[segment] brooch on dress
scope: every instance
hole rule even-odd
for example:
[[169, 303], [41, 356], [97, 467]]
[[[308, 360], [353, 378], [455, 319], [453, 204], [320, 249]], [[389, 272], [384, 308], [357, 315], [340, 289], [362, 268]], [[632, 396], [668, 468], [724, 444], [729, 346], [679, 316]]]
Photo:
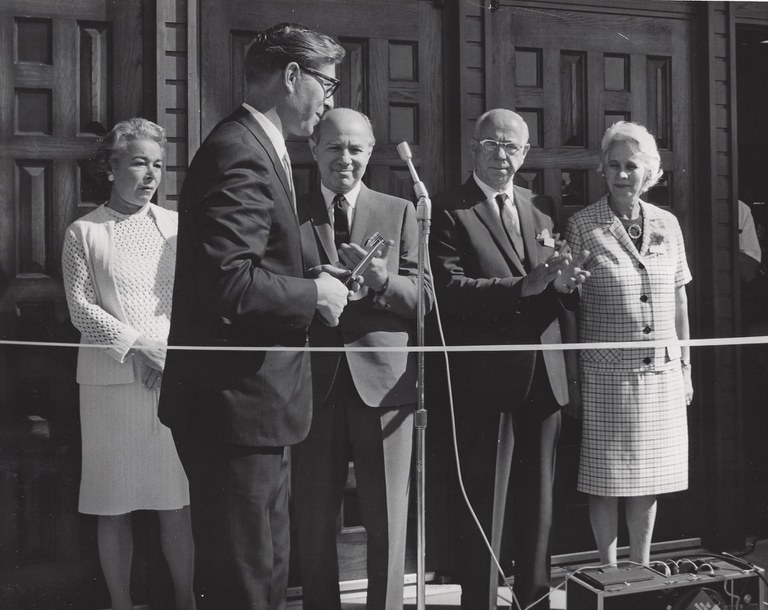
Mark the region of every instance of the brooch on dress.
[[642, 229], [640, 225], [634, 223], [627, 226], [627, 232], [629, 236], [632, 240], [638, 240], [642, 235]]

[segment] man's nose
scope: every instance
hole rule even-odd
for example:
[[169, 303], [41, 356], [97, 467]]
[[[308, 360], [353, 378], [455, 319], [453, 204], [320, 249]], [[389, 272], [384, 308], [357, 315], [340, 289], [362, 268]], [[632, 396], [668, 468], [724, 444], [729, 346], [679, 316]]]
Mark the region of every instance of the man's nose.
[[333, 96], [329, 96], [324, 102], [324, 106], [325, 112], [334, 108], [334, 105]]

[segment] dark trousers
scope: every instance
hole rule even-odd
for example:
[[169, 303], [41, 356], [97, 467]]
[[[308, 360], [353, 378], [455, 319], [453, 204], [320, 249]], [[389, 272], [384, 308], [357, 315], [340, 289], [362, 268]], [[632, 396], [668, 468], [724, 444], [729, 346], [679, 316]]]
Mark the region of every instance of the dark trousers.
[[282, 447], [257, 448], [208, 442], [174, 432], [178, 453], [189, 480], [192, 527], [196, 551], [195, 584], [200, 610], [278, 610], [285, 607], [288, 576], [290, 537], [288, 511], [288, 464]]
[[[479, 414], [466, 404], [457, 409], [457, 436], [463, 481], [470, 501], [489, 541], [504, 554], [509, 546], [515, 563], [514, 576], [514, 592], [523, 608], [549, 593], [550, 565], [550, 541], [556, 446], [559, 438], [561, 419], [559, 408], [551, 391], [543, 362], [539, 356], [533, 383], [526, 401], [511, 412], [498, 415]], [[461, 607], [468, 610], [495, 609], [498, 572], [462, 498], [457, 493], [452, 500], [452, 518], [453, 544], [458, 579], [462, 587]], [[535, 606], [536, 610], [546, 610], [551, 606], [546, 598]]]
[[353, 458], [361, 517], [367, 536], [367, 609], [372, 610], [402, 609], [408, 497], [413, 431], [413, 405], [395, 408], [369, 407], [359, 397], [344, 359], [336, 378], [332, 392], [324, 404], [315, 405], [310, 433], [304, 441], [291, 448], [293, 486], [292, 497], [295, 531], [294, 543], [300, 562], [303, 605], [304, 610], [331, 610], [340, 608], [339, 574], [336, 541], [338, 514], [342, 501], [349, 460]]

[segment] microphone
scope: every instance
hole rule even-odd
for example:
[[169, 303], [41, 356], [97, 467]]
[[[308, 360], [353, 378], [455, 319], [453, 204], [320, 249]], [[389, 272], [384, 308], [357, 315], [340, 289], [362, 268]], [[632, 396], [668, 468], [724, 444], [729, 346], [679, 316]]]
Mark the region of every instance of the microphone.
[[397, 150], [401, 159], [406, 163], [414, 183], [414, 189], [415, 193], [419, 199], [424, 199], [428, 207], [429, 205], [429, 198], [426, 187], [420, 179], [412, 162], [412, 153], [406, 140], [397, 145]]

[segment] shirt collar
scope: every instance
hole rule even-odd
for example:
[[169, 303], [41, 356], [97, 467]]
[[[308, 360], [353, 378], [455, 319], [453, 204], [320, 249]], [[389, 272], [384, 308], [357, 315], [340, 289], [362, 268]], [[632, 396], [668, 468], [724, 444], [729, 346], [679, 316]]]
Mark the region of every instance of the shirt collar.
[[[359, 182], [348, 192], [343, 194], [343, 195], [350, 207], [354, 210], [355, 208], [357, 199], [361, 190], [361, 182]], [[321, 191], [323, 195], [327, 209], [330, 209], [333, 204], [333, 200], [337, 194], [329, 189], [323, 184], [321, 182]]]
[[242, 103], [243, 107], [248, 111], [265, 131], [279, 158], [282, 159], [287, 153], [287, 149], [284, 137], [280, 130], [262, 113], [246, 103]]
[[509, 198], [510, 202], [514, 202], [514, 195], [513, 197], [514, 187], [512, 179], [510, 181], [505, 189], [501, 191], [496, 190], [481, 180], [478, 176], [476, 170], [473, 173], [473, 178], [484, 194], [487, 200], [495, 204], [495, 196], [501, 193], [505, 193]]

